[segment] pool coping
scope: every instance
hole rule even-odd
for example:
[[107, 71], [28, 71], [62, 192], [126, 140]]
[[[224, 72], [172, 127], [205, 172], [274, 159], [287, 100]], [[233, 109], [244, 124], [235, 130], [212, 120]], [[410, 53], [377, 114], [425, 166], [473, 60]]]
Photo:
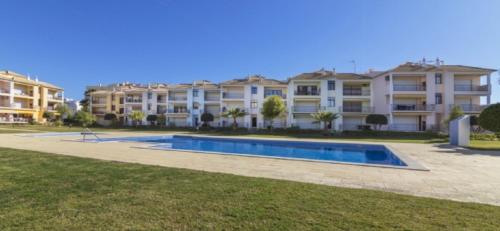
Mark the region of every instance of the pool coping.
[[[169, 151], [175, 151], [197, 153], [204, 153], [222, 155], [241, 156], [245, 157], [262, 158], [279, 159], [286, 160], [303, 161], [319, 163], [340, 164], [358, 166], [374, 167], [423, 171], [430, 171], [430, 170], [411, 158], [407, 155], [391, 146], [390, 144], [364, 142], [336, 142], [321, 140], [316, 141], [314, 140], [291, 140], [276, 138], [241, 137], [226, 137], [220, 136], [198, 135], [175, 133], [173, 134], [159, 134], [143, 136], [128, 136], [131, 137], [166, 136], [177, 136], [190, 137], [209, 138], [235, 140], [233, 139], [245, 140], [268, 141], [286, 141], [288, 142], [293, 141], [313, 143], [345, 144], [373, 145], [384, 146], [406, 164], [407, 166], [386, 165], [380, 164], [359, 163], [353, 162], [347, 162], [327, 160], [319, 160], [300, 158], [269, 156], [251, 154], [247, 154], [222, 152], [213, 152], [207, 151], [175, 149], [155, 147], [156, 145], [138, 141], [102, 141], [102, 143], [110, 142], [122, 142], [144, 144], [140, 146], [132, 146], [132, 148]], [[101, 143], [98, 141], [90, 143]], [[75, 140], [78, 142], [84, 142], [82, 141]]]

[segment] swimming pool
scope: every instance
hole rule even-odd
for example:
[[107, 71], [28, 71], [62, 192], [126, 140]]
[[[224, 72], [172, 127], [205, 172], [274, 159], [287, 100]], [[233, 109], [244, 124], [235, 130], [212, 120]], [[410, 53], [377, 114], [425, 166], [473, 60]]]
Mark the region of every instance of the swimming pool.
[[330, 143], [322, 142], [289, 141], [273, 140], [248, 139], [226, 138], [202, 137], [174, 135], [172, 136], [155, 136], [135, 137], [101, 138], [101, 142], [119, 141], [124, 142], [136, 142], [151, 143], [153, 149], [171, 150], [188, 151], [208, 153], [226, 154], [252, 156], [293, 159], [332, 162], [364, 164], [404, 167], [408, 165], [389, 149], [383, 145], [361, 144]]

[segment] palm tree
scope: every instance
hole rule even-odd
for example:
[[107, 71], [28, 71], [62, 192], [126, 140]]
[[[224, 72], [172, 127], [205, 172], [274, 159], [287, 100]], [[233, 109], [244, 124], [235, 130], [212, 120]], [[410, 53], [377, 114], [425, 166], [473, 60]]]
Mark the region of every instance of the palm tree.
[[233, 120], [233, 125], [232, 123], [233, 129], [236, 129], [238, 125], [237, 124], [237, 118], [242, 117], [243, 117], [248, 114], [247, 113], [239, 108], [232, 108], [234, 109], [230, 109], [222, 114], [223, 117], [228, 118], [232, 118]]
[[311, 115], [315, 121], [312, 123], [321, 123], [321, 121], [324, 125], [324, 130], [327, 131], [328, 131], [328, 127], [331, 126], [332, 122], [333, 121], [339, 117], [340, 116], [336, 113], [330, 112], [319, 112], [317, 113], [311, 114]]
[[145, 116], [145, 114], [141, 111], [132, 111], [130, 115], [129, 115], [133, 122], [136, 127], [142, 120]]

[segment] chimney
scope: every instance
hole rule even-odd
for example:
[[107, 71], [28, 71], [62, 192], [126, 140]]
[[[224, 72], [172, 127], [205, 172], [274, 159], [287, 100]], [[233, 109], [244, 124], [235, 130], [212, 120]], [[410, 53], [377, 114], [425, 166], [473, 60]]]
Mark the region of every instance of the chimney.
[[334, 67], [332, 70], [333, 75], [336, 75], [336, 69]]

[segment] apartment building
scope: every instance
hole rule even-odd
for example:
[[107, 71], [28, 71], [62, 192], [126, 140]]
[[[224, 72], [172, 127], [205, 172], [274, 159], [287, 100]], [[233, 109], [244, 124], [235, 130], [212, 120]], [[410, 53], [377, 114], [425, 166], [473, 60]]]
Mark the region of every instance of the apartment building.
[[92, 113], [96, 115], [100, 123], [106, 123], [103, 119], [104, 113], [115, 112], [124, 124], [131, 124], [128, 114], [132, 111], [142, 111], [146, 114], [165, 114], [169, 126], [187, 127], [200, 126], [201, 116], [206, 111], [215, 116], [211, 126], [222, 127], [231, 126], [232, 120], [221, 116], [225, 111], [235, 108], [245, 111], [247, 115], [237, 119], [238, 126], [249, 128], [264, 128], [270, 125], [270, 121], [266, 121], [261, 114], [262, 106], [266, 96], [277, 95], [283, 99], [287, 109], [285, 116], [274, 120], [273, 127], [297, 127], [305, 129], [320, 129], [323, 125], [314, 122], [311, 114], [323, 111], [335, 112], [339, 115], [330, 129], [339, 130], [358, 130], [366, 126], [366, 116], [373, 113], [386, 115], [390, 123], [384, 129], [403, 131], [420, 131], [440, 129], [442, 121], [448, 116], [452, 107], [459, 106], [465, 113], [478, 114], [490, 103], [491, 91], [491, 74], [497, 70], [457, 65], [444, 65], [438, 60], [434, 65], [425, 62], [415, 63], [406, 63], [386, 71], [371, 71], [365, 74], [347, 73], [338, 73], [333, 70], [322, 70], [300, 74], [283, 81], [272, 79], [257, 75], [227, 81], [217, 84], [206, 81], [196, 81], [190, 84], [167, 85], [163, 84], [146, 85], [130, 84], [121, 84], [104, 87], [88, 87], [95, 90], [91, 93]]
[[491, 74], [497, 70], [491, 69], [457, 65], [443, 65], [438, 59], [433, 65], [425, 62], [415, 63], [406, 63], [387, 71], [374, 74], [373, 85], [377, 92], [373, 97], [375, 113], [388, 115], [389, 121], [389, 130], [408, 131], [414, 131], [437, 130], [442, 129], [442, 121], [447, 118], [453, 106], [459, 106], [466, 114], [479, 114], [491, 101]]
[[0, 71], [0, 123], [27, 123], [32, 121], [37, 122], [44, 122], [43, 114], [47, 111], [57, 113], [56, 110], [57, 106], [63, 104], [64, 94], [63, 89], [54, 85], [44, 82], [10, 71]]
[[372, 113], [373, 109], [371, 77], [363, 75], [351, 73], [337, 73], [334, 71], [320, 70], [320, 71], [309, 73], [304, 73], [289, 79], [288, 84], [288, 89], [289, 95], [288, 99], [289, 111], [288, 119], [291, 126], [310, 129], [319, 129], [322, 125], [314, 122], [311, 114], [323, 111], [328, 111], [339, 114], [339, 118], [335, 120], [334, 129], [339, 130], [357, 130], [359, 126], [364, 124], [366, 115]]

